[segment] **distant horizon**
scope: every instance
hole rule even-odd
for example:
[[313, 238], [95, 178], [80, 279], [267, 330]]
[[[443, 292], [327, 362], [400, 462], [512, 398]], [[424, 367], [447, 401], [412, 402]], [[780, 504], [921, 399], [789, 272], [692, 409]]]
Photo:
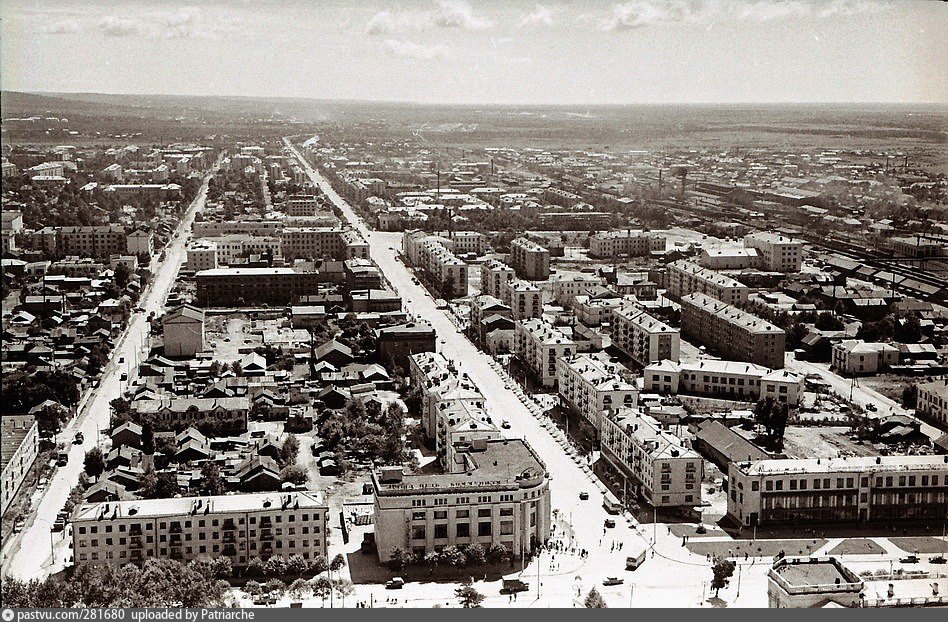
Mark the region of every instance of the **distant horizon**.
[[304, 101], [331, 104], [336, 103], [383, 104], [417, 106], [437, 106], [467, 108], [478, 107], [569, 108], [581, 107], [600, 108], [635, 107], [700, 107], [704, 106], [729, 107], [768, 107], [789, 106], [837, 107], [858, 106], [928, 107], [948, 109], [948, 102], [926, 101], [913, 102], [895, 101], [758, 101], [735, 102], [717, 101], [691, 102], [634, 102], [618, 103], [596, 102], [559, 103], [473, 102], [468, 103], [410, 100], [351, 98], [324, 98], [308, 96], [252, 95], [237, 95], [151, 92], [146, 93], [91, 91], [28, 91], [3, 88], [0, 92], [5, 93], [51, 97], [84, 96], [144, 98], [153, 97], [212, 99]]
[[507, 106], [668, 105], [858, 103], [947, 104], [948, 5], [919, 0], [511, 0], [320, 0], [203, 0], [0, 0], [0, 89], [36, 93], [172, 94], [235, 97], [245, 96], [444, 105]]

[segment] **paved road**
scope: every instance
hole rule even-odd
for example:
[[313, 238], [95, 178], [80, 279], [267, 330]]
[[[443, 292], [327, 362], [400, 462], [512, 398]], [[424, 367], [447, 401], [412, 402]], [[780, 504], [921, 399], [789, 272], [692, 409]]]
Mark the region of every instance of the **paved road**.
[[52, 559], [53, 539], [62, 540], [63, 532], [53, 534], [51, 529], [57, 515], [62, 510], [72, 488], [79, 480], [85, 453], [99, 442], [99, 430], [107, 428], [110, 416], [110, 402], [121, 395], [126, 383], [119, 378], [126, 372], [131, 380], [145, 351], [149, 332], [147, 316], [150, 312], [160, 313], [175, 281], [179, 269], [186, 256], [185, 249], [195, 214], [203, 208], [207, 190], [207, 178], [181, 221], [175, 235], [166, 247], [164, 261], [159, 263], [151, 284], [141, 304], [145, 312], [133, 313], [125, 333], [112, 353], [110, 362], [76, 419], [60, 435], [60, 439], [70, 444], [75, 432], [82, 431], [85, 443], [69, 445], [69, 463], [56, 470], [47, 487], [32, 511], [33, 521], [19, 536], [4, 544], [3, 571], [22, 579], [42, 578], [62, 568], [66, 561], [61, 546], [57, 543], [56, 559]]
[[[583, 563], [561, 555], [562, 569], [571, 568], [568, 573], [550, 571], [548, 554], [539, 564], [544, 584], [542, 606], [570, 606], [576, 576], [581, 575], [584, 594], [594, 584], [609, 597], [611, 606], [628, 606], [630, 587], [604, 588], [600, 583], [606, 576], [630, 576], [624, 569], [626, 556], [650, 545], [653, 534], [657, 537], [656, 551], [661, 559], [649, 561], [635, 574], [637, 602], [664, 602], [669, 605], [677, 601], [695, 604], [700, 600], [702, 581], [709, 580], [711, 572], [703, 557], [692, 555], [680, 547], [679, 539], [669, 535], [665, 527], [629, 525], [619, 516], [616, 528], [604, 530], [604, 521], [610, 517], [600, 503], [603, 488], [569, 452], [560, 432], [544, 427], [500, 374], [500, 369], [489, 356], [478, 350], [457, 328], [422, 287], [414, 284], [412, 274], [396, 257], [402, 234], [370, 231], [343, 198], [336, 193], [322, 175], [306, 163], [295, 147], [287, 142], [313, 181], [340, 210], [349, 224], [361, 232], [369, 242], [371, 255], [393, 286], [401, 295], [410, 313], [431, 323], [437, 332], [441, 351], [456, 362], [460, 371], [469, 375], [484, 394], [490, 410], [511, 423], [508, 436], [525, 438], [542, 458], [550, 474], [552, 507], [573, 527], [576, 546], [590, 550], [590, 556]], [[525, 569], [525, 578], [536, 584], [537, 562]], [[580, 491], [590, 492], [590, 501], [579, 501]], [[611, 542], [623, 543], [623, 550], [611, 550]], [[681, 591], [668, 601], [673, 587]]]

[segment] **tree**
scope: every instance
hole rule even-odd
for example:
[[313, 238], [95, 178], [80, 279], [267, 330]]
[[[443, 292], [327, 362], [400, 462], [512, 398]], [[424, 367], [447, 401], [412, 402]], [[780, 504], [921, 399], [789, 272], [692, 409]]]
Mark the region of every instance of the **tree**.
[[472, 583], [468, 581], [460, 587], [455, 590], [455, 594], [459, 602], [463, 608], [479, 608], [485, 597], [483, 594], [481, 594], [474, 588]]
[[256, 556], [249, 560], [246, 569], [246, 574], [249, 576], [263, 576], [266, 572], [266, 564], [260, 557]]
[[817, 317], [815, 323], [815, 328], [826, 331], [836, 331], [844, 329], [844, 325], [832, 311], [822, 311]]
[[410, 553], [398, 546], [394, 546], [391, 551], [390, 558], [388, 564], [391, 569], [397, 571], [401, 570], [411, 563], [412, 557]]
[[277, 462], [283, 467], [294, 464], [296, 461], [299, 449], [299, 442], [296, 436], [292, 434], [289, 434], [280, 448], [277, 458]]
[[146, 421], [142, 423], [142, 431], [141, 440], [143, 453], [147, 455], [153, 455], [155, 451], [154, 429], [151, 423]]
[[487, 548], [486, 555], [489, 562], [493, 564], [498, 564], [506, 562], [510, 559], [510, 551], [504, 546], [497, 543], [493, 543]]
[[478, 543], [474, 543], [464, 548], [463, 553], [467, 559], [467, 563], [471, 565], [483, 565], [486, 561], [486, 553], [484, 547]]
[[308, 581], [299, 577], [291, 583], [288, 589], [288, 592], [291, 598], [295, 600], [300, 600], [307, 594], [311, 593], [312, 589]]
[[439, 552], [435, 551], [431, 551], [426, 553], [423, 559], [424, 563], [428, 566], [429, 574], [433, 574], [435, 570], [441, 561], [441, 556]]
[[310, 568], [310, 564], [308, 560], [304, 559], [302, 555], [296, 554], [290, 557], [287, 561], [287, 566], [286, 570], [287, 574], [295, 576], [300, 576], [307, 573]]
[[332, 591], [333, 587], [332, 581], [327, 576], [318, 576], [310, 581], [310, 584], [314, 595], [321, 598], [324, 604], [326, 599]]
[[584, 600], [584, 606], [587, 608], [608, 608], [608, 607], [603, 598], [596, 587], [592, 587]]
[[338, 595], [342, 598], [342, 605], [345, 606], [345, 598], [354, 592], [354, 587], [351, 581], [347, 579], [340, 579], [335, 580], [333, 583], [333, 588]]
[[244, 587], [244, 591], [248, 594], [252, 596], [258, 596], [262, 594], [262, 585], [258, 582], [254, 580], [251, 580], [246, 583]]
[[105, 457], [101, 449], [97, 447], [94, 447], [85, 454], [84, 463], [84, 470], [91, 478], [98, 478], [104, 471], [106, 467]]
[[263, 586], [263, 591], [268, 594], [270, 594], [277, 598], [281, 597], [286, 592], [286, 586], [284, 582], [279, 579], [274, 578], [267, 581]]
[[915, 408], [917, 405], [917, 398], [918, 392], [917, 385], [911, 384], [905, 387], [902, 392], [902, 403], [905, 408]]
[[454, 567], [462, 567], [466, 564], [467, 560], [463, 552], [458, 547], [451, 545], [444, 547], [441, 553], [441, 560], [448, 565]]
[[338, 554], [328, 563], [328, 569], [330, 573], [330, 577], [334, 573], [338, 573], [346, 564], [345, 558], [342, 554]]
[[320, 575], [328, 569], [328, 563], [325, 557], [321, 555], [317, 555], [310, 560], [308, 572], [313, 575]]
[[164, 471], [154, 476], [154, 486], [147, 486], [143, 477], [143, 484], [140, 491], [142, 497], [154, 499], [163, 498], [170, 498], [180, 493], [180, 487], [178, 483], [176, 474], [168, 471]]
[[718, 596], [719, 590], [728, 586], [730, 577], [732, 577], [736, 568], [735, 562], [731, 560], [723, 558], [717, 558], [712, 568], [713, 576], [711, 586], [715, 591], [715, 597]]
[[279, 555], [271, 556], [266, 562], [265, 567], [265, 573], [268, 575], [285, 575], [287, 572], [287, 560], [283, 557]]
[[198, 489], [201, 495], [216, 496], [224, 494], [226, 487], [223, 479], [220, 473], [220, 469], [217, 463], [212, 461], [206, 461], [201, 468], [201, 479], [198, 485]]
[[123, 262], [117, 264], [114, 270], [114, 276], [113, 276], [115, 284], [120, 288], [125, 288], [129, 283], [132, 272], [128, 265]]
[[66, 418], [68, 411], [58, 404], [49, 404], [39, 411], [35, 416], [37, 421], [38, 429], [41, 435], [53, 435], [59, 432]]

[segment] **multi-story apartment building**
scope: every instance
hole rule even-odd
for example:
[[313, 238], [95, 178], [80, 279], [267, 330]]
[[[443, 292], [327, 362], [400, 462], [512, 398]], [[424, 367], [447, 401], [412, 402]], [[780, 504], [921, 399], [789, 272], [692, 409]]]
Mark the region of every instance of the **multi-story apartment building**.
[[510, 307], [491, 295], [481, 295], [472, 299], [470, 307], [470, 326], [479, 344], [485, 344], [489, 327], [484, 321], [492, 318], [506, 318], [509, 322], [511, 330], [513, 326], [512, 311]]
[[629, 371], [619, 362], [610, 360], [608, 356], [602, 353], [596, 354], [583, 354], [560, 358], [557, 362], [557, 383], [559, 396], [567, 406], [587, 420], [598, 433], [601, 429], [601, 420], [604, 415], [622, 407], [631, 407], [636, 405], [638, 393], [636, 387], [625, 379]]
[[514, 352], [523, 364], [527, 366], [537, 377], [544, 387], [555, 387], [557, 379], [557, 360], [561, 357], [569, 357], [576, 353], [576, 344], [563, 332], [551, 324], [539, 318], [527, 320], [518, 320], [515, 327]]
[[55, 252], [65, 256], [92, 257], [104, 258], [114, 254], [124, 254], [127, 250], [127, 237], [122, 225], [111, 225], [77, 226], [65, 226], [52, 229]]
[[320, 209], [320, 204], [316, 196], [308, 195], [294, 195], [287, 198], [285, 208], [285, 212], [288, 216], [295, 217], [311, 216], [316, 214]]
[[466, 450], [475, 440], [488, 441], [502, 438], [500, 429], [483, 406], [483, 401], [478, 405], [468, 400], [451, 399], [450, 395], [436, 403], [436, 422], [437, 426], [436, 445], [437, 454], [442, 465], [450, 465], [456, 462], [457, 454]]
[[665, 360], [678, 361], [680, 352], [680, 331], [649, 315], [643, 308], [633, 304], [627, 304], [612, 310], [612, 344], [640, 365], [644, 366], [650, 363]]
[[[701, 484], [703, 477], [703, 460], [699, 454], [685, 445], [681, 439], [665, 429], [653, 418], [634, 408], [629, 408], [610, 413], [602, 418], [601, 443], [602, 455], [623, 477], [627, 492], [641, 497], [654, 507], [695, 507], [701, 504]], [[632, 489], [627, 489], [631, 479]]]
[[943, 426], [948, 423], [948, 378], [942, 378], [933, 381], [917, 385], [917, 413], [938, 422]]
[[341, 235], [343, 247], [343, 254], [342, 259], [364, 259], [368, 260], [370, 257], [369, 245], [359, 232], [353, 229], [348, 229], [343, 231]]
[[610, 258], [621, 255], [630, 256], [643, 256], [648, 255], [652, 252], [661, 252], [665, 250], [666, 240], [664, 236], [658, 234], [640, 231], [626, 230], [614, 230], [594, 234], [589, 238], [590, 248], [590, 256], [594, 258]]
[[744, 241], [745, 248], [753, 248], [757, 250], [760, 256], [760, 264], [762, 268], [772, 271], [786, 273], [799, 272], [802, 266], [803, 242], [781, 235], [767, 232], [759, 232], [745, 236]]
[[300, 271], [287, 267], [274, 267], [272, 268], [220, 268], [200, 271], [196, 273], [197, 294], [196, 303], [202, 307], [240, 306], [260, 304], [277, 305], [295, 304], [303, 296], [316, 294], [326, 279], [319, 271]]
[[405, 473], [401, 467], [387, 467], [373, 473], [374, 517], [377, 550], [381, 564], [389, 561], [395, 548], [421, 556], [447, 547], [478, 544], [485, 548], [495, 545], [505, 546], [515, 557], [522, 557], [549, 539], [551, 531], [551, 512], [549, 478], [544, 464], [524, 440], [474, 440], [469, 447], [461, 448], [443, 474]]
[[588, 294], [595, 289], [600, 288], [605, 285], [605, 279], [599, 276], [586, 274], [576, 274], [557, 279], [552, 283], [552, 292], [553, 298], [557, 304], [566, 307], [572, 306], [573, 300], [576, 296]]
[[572, 304], [572, 308], [577, 320], [583, 324], [590, 327], [597, 326], [610, 322], [612, 318], [613, 311], [628, 301], [620, 297], [606, 294], [602, 297], [595, 297], [584, 295], [574, 296]]
[[869, 343], [858, 340], [844, 340], [833, 345], [831, 353], [831, 367], [840, 373], [848, 375], [874, 374], [885, 370], [899, 362], [900, 351], [897, 347], [886, 343]]
[[542, 297], [542, 290], [538, 285], [524, 280], [517, 279], [501, 284], [501, 300], [511, 308], [512, 319], [517, 320], [540, 318], [543, 312]]
[[748, 298], [749, 288], [736, 280], [686, 260], [680, 260], [667, 265], [666, 284], [668, 294], [677, 299], [692, 293], [697, 292], [707, 295], [732, 305], [738, 305], [746, 302]]
[[287, 557], [298, 555], [309, 560], [328, 556], [328, 506], [317, 492], [300, 492], [224, 495], [220, 496], [167, 498], [87, 504], [80, 507], [72, 520], [73, 552], [77, 564], [141, 564], [152, 558], [175, 559], [184, 562], [203, 557], [227, 557], [236, 568], [245, 567], [255, 556], [265, 560], [276, 555]]
[[786, 335], [782, 329], [754, 315], [701, 293], [693, 293], [681, 298], [682, 333], [717, 351], [730, 359], [750, 362], [780, 370], [784, 365]]
[[126, 243], [127, 243], [126, 249], [129, 254], [138, 255], [150, 255], [154, 249], [154, 234], [150, 231], [139, 228], [133, 231], [127, 235]]
[[190, 243], [187, 248], [187, 256], [186, 265], [188, 270], [196, 272], [215, 269], [219, 267], [218, 256], [218, 247], [216, 241], [209, 239], [200, 239]]
[[491, 259], [482, 264], [480, 269], [481, 281], [481, 293], [491, 296], [498, 299], [502, 299], [502, 288], [504, 284], [513, 280], [515, 276], [514, 270], [499, 260]]
[[714, 270], [741, 270], [751, 268], [757, 268], [761, 266], [760, 256], [757, 250], [753, 248], [735, 248], [720, 247], [702, 249], [697, 261], [701, 266]]
[[403, 254], [408, 260], [411, 265], [424, 271], [443, 296], [450, 298], [456, 298], [466, 296], [468, 291], [468, 266], [448, 249], [451, 241], [438, 236], [430, 236], [418, 230], [406, 231], [403, 236]]
[[324, 227], [287, 227], [282, 231], [283, 253], [289, 259], [301, 258], [306, 259], [314, 259], [329, 258], [337, 260], [352, 258], [348, 256], [347, 250], [346, 231], [338, 228]]
[[550, 272], [550, 254], [549, 250], [533, 241], [523, 237], [513, 239], [510, 245], [510, 263], [518, 277], [534, 281], [548, 279]]
[[797, 405], [803, 396], [804, 377], [787, 369], [773, 370], [753, 363], [704, 359], [699, 361], [678, 363], [666, 361], [650, 364], [643, 369], [644, 390], [670, 395], [687, 394], [743, 401], [755, 401], [762, 398], [772, 397], [776, 401]]
[[731, 463], [729, 470], [728, 515], [742, 526], [817, 523], [900, 521], [918, 520], [940, 525], [945, 521], [948, 504], [948, 457], [937, 455], [891, 455], [827, 458], [764, 460]]
[[195, 238], [233, 234], [264, 235], [280, 235], [285, 227], [283, 221], [277, 220], [247, 220], [227, 221], [219, 220], [211, 220], [197, 221], [193, 223], [193, 234]]
[[2, 447], [0, 454], [0, 515], [3, 515], [30, 471], [39, 453], [39, 433], [36, 418], [32, 415], [5, 415], [0, 418], [0, 440]]

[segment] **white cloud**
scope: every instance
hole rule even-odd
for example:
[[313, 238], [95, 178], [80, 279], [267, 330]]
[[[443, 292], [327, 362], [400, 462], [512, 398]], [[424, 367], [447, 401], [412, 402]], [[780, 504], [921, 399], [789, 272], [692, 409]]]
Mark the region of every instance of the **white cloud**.
[[392, 39], [388, 39], [384, 41], [384, 48], [393, 55], [402, 58], [407, 58], [417, 60], [434, 60], [447, 58], [449, 52], [447, 47], [441, 44], [433, 45], [423, 45], [408, 41], [404, 41]]
[[80, 28], [80, 25], [78, 21], [74, 19], [66, 19], [50, 23], [45, 23], [39, 26], [38, 32], [44, 34], [53, 34], [57, 35], [62, 34], [71, 34], [79, 32]]
[[433, 13], [433, 20], [435, 25], [442, 28], [458, 28], [468, 30], [479, 30], [487, 28], [492, 25], [490, 21], [476, 16], [468, 0], [439, 0], [437, 9]]
[[107, 16], [100, 19], [97, 24], [97, 28], [106, 36], [117, 37], [125, 37], [143, 33], [143, 24], [137, 20], [111, 16]]
[[216, 39], [221, 37], [224, 27], [222, 23], [210, 23], [197, 7], [183, 7], [172, 11], [148, 13], [142, 20], [110, 16], [102, 17], [95, 25], [104, 35], [114, 37], [145, 36], [151, 38], [179, 39], [200, 38]]
[[888, 9], [884, 3], [867, 1], [845, 0], [822, 1], [818, 0], [699, 0], [632, 0], [612, 6], [612, 14], [601, 22], [602, 29], [609, 31], [630, 30], [645, 27], [681, 23], [706, 24], [723, 20], [735, 20], [759, 22], [766, 22], [798, 17], [824, 18], [882, 11]]
[[477, 16], [467, 0], [439, 0], [432, 10], [394, 12], [386, 10], [376, 13], [367, 23], [366, 32], [373, 35], [400, 34], [430, 30], [438, 28], [447, 29], [482, 30], [490, 27], [493, 23], [488, 20]]
[[536, 4], [534, 10], [529, 14], [524, 17], [521, 21], [521, 26], [549, 26], [554, 23], [556, 15], [562, 10], [556, 7], [552, 7], [540, 4]]

